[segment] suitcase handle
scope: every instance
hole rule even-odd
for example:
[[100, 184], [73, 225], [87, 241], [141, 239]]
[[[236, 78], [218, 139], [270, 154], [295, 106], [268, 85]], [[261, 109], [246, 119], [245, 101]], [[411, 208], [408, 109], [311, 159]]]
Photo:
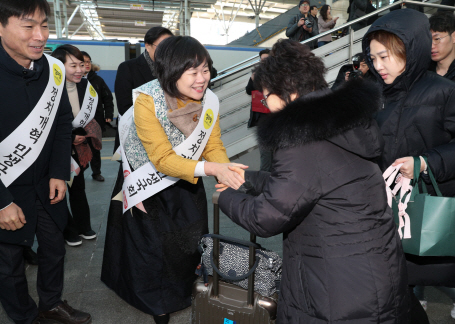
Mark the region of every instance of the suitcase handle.
[[[221, 192], [215, 191], [212, 196], [214, 216], [214, 235], [219, 235], [219, 205], [218, 203]], [[220, 242], [220, 238], [216, 237], [213, 237], [213, 247], [211, 257], [212, 269], [218, 269], [219, 263]], [[247, 304], [252, 307], [254, 304], [254, 288], [255, 274], [254, 269], [253, 271], [249, 271], [250, 275], [248, 277], [248, 285]], [[217, 272], [219, 271], [213, 271], [213, 296], [218, 299], [219, 291], [219, 276], [222, 275]], [[257, 262], [255, 259], [256, 249], [256, 245], [249, 245], [249, 268], [253, 269]], [[256, 240], [256, 236], [250, 233], [250, 239], [251, 243], [255, 244]]]

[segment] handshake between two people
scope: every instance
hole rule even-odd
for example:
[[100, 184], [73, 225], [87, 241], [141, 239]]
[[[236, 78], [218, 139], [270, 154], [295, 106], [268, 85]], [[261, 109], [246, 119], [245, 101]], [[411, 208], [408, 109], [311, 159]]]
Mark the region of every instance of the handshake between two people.
[[222, 189], [217, 191], [222, 191], [230, 187], [236, 190], [245, 182], [244, 177], [244, 170], [248, 168], [246, 165], [238, 163], [223, 163], [209, 162], [205, 162], [204, 167], [204, 171], [207, 176], [215, 176], [218, 182], [216, 187]]

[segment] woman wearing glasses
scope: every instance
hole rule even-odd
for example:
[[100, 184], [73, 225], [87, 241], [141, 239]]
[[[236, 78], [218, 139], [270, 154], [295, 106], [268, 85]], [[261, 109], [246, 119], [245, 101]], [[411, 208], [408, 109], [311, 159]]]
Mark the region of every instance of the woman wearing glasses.
[[[308, 47], [291, 40], [280, 40], [273, 47], [269, 57], [259, 64], [255, 72], [255, 85], [265, 94], [264, 102], [272, 112], [258, 127], [259, 146], [275, 151], [271, 172], [238, 170], [246, 181], [238, 190], [226, 189], [220, 195], [219, 204], [223, 212], [236, 223], [258, 236], [267, 237], [284, 233], [283, 252], [283, 271], [277, 321], [282, 324], [291, 323], [407, 323], [408, 301], [405, 260], [387, 199], [381, 171], [373, 160], [381, 154], [379, 129], [370, 116], [380, 108], [380, 91], [376, 85], [360, 80], [351, 81], [336, 91], [329, 90], [324, 79], [325, 68], [321, 59], [312, 54]], [[222, 185], [217, 185], [220, 191], [224, 189]]]
[[[424, 179], [427, 168], [431, 169], [444, 197], [455, 197], [455, 86], [453, 82], [427, 70], [431, 57], [432, 39], [428, 18], [416, 10], [406, 9], [394, 11], [377, 20], [369, 29], [363, 40], [363, 48], [370, 69], [383, 86], [384, 104], [376, 118], [384, 140], [384, 148], [379, 164], [384, 171], [391, 164], [405, 163], [401, 168], [402, 176], [413, 179], [413, 156], [427, 156], [429, 165], [423, 162], [420, 170]], [[414, 285], [448, 286], [455, 287], [455, 258], [421, 257], [406, 255], [408, 266], [409, 284]], [[416, 308], [413, 314], [418, 314], [419, 305], [414, 297]], [[434, 195], [433, 186], [427, 185], [428, 191]], [[426, 317], [421, 309], [419, 318]], [[416, 320], [411, 323], [421, 323]], [[439, 42], [439, 38], [432, 41]]]

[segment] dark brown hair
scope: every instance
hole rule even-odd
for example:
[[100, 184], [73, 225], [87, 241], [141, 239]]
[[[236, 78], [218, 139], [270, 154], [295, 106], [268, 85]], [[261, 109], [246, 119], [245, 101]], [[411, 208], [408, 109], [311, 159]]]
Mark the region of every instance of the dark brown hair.
[[329, 10], [330, 6], [326, 4], [324, 5], [323, 5], [320, 11], [320, 14], [323, 20], [326, 22], [328, 17], [327, 18], [328, 12], [328, 8]]
[[254, 80], [255, 87], [260, 91], [266, 89], [271, 94], [275, 94], [288, 104], [291, 102], [291, 95], [296, 94], [300, 97], [317, 90], [327, 88], [327, 84], [324, 78], [326, 69], [322, 60], [313, 54], [308, 46], [292, 40], [286, 39], [280, 39], [273, 47], [268, 58], [260, 62], [258, 66], [254, 71], [255, 75]]

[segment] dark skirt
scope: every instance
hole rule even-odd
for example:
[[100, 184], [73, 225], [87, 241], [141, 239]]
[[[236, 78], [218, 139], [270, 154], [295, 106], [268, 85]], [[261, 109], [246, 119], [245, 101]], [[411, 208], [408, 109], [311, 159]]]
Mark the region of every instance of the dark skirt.
[[[134, 207], [122, 215], [122, 201], [111, 201], [108, 218], [106, 237], [101, 277], [102, 281], [123, 299], [136, 308], [148, 314], [155, 315], [174, 312], [190, 306], [191, 302], [192, 285], [196, 278], [195, 271], [200, 260], [200, 256], [197, 247], [201, 235], [208, 233], [207, 202], [202, 179], [195, 185], [183, 180], [151, 197], [143, 202], [146, 213]], [[123, 182], [122, 170], [119, 174], [112, 196], [116, 196], [121, 190]]]

